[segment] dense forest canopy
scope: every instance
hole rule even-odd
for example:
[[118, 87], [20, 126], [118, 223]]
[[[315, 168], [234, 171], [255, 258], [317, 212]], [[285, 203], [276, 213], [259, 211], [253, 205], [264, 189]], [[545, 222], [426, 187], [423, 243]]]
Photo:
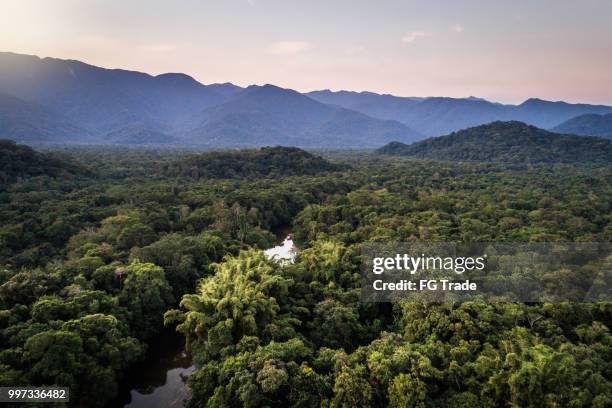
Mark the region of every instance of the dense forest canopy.
[[446, 136], [432, 138], [409, 145], [397, 142], [389, 143], [376, 151], [382, 154], [405, 156], [443, 160], [482, 161], [517, 163], [612, 163], [612, 141], [591, 137], [555, 134], [520, 122], [495, 122], [459, 131]]
[[62, 177], [67, 177], [71, 178], [80, 173], [88, 173], [84, 166], [80, 166], [75, 163], [69, 158], [56, 155], [42, 154], [25, 145], [18, 145], [14, 141], [5, 139], [0, 139], [0, 191], [5, 185], [18, 180], [28, 179], [37, 176]]
[[[20, 384], [69, 386], [72, 406], [102, 406], [115, 397], [131, 366], [144, 358], [148, 346], [165, 325], [185, 336], [197, 369], [189, 380], [192, 407], [319, 407], [412, 407], [549, 406], [604, 407], [612, 405], [612, 304], [608, 302], [578, 303], [427, 303], [411, 302], [368, 304], [360, 302], [361, 246], [374, 242], [405, 241], [608, 242], [612, 240], [612, 166], [603, 164], [532, 165], [467, 162], [445, 162], [359, 153], [326, 154], [325, 160], [296, 149], [271, 148], [244, 152], [206, 153], [199, 155], [171, 150], [71, 148], [61, 151], [96, 172], [65, 177], [35, 173], [12, 178], [0, 194], [0, 387]], [[290, 225], [301, 250], [294, 264], [283, 265], [264, 256], [262, 249], [273, 246], [275, 227]], [[548, 278], [555, 280], [568, 274], [562, 270]]]
[[323, 172], [336, 171], [341, 170], [345, 166], [334, 164], [301, 149], [297, 148], [280, 147], [264, 147], [259, 149], [218, 152], [209, 152], [188, 156], [166, 166], [166, 174], [171, 175], [177, 175], [195, 178], [244, 178], [273, 177], [297, 175], [313, 175]]

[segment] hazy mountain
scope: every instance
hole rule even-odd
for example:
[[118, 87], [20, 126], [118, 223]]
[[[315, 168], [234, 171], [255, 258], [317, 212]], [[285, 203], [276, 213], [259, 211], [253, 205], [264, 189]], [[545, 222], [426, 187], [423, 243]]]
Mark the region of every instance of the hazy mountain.
[[519, 105], [503, 105], [472, 97], [460, 99], [440, 97], [420, 98], [399, 97], [368, 92], [320, 91], [303, 94], [269, 85], [244, 88], [229, 83], [205, 85], [182, 73], [170, 73], [154, 76], [140, 72], [96, 67], [82, 62], [0, 52], [0, 94], [5, 94], [0, 113], [0, 136], [31, 142], [144, 144], [193, 144], [211, 146], [242, 146], [291, 145], [309, 147], [377, 147], [393, 140], [409, 142], [431, 135], [437, 135], [497, 120], [519, 120], [542, 127], [550, 128], [576, 116], [588, 113], [612, 113], [612, 107], [589, 105], [576, 105], [531, 99]]
[[396, 120], [425, 135], [435, 136], [445, 134], [462, 129], [499, 120], [516, 120], [544, 128], [550, 128], [578, 115], [586, 113], [612, 113], [612, 107], [598, 105], [570, 104], [563, 102], [551, 102], [538, 99], [530, 99], [519, 105], [506, 105], [490, 102], [477, 97], [461, 98], [431, 97], [423, 98], [398, 97], [367, 92], [360, 93], [343, 91], [333, 92], [326, 90], [311, 92], [306, 95], [322, 102], [341, 106], [358, 111], [373, 117]]
[[161, 145], [166, 144], [180, 144], [181, 141], [175, 137], [164, 133], [141, 123], [132, 123], [108, 133], [104, 137], [104, 142], [110, 144], [128, 144], [132, 145], [153, 144], [157, 144]]
[[558, 125], [566, 121], [571, 118], [584, 114], [591, 113], [601, 114], [612, 113], [612, 107], [600, 105], [578, 104], [572, 104], [560, 101], [556, 102], [547, 101], [535, 98], [532, 98], [513, 108], [512, 111], [513, 115], [512, 119], [522, 121], [539, 127], [548, 129]]
[[0, 93], [0, 137], [9, 137], [21, 143], [45, 143], [49, 142], [60, 143], [88, 142], [90, 136], [88, 132], [80, 128], [67, 119], [56, 113], [49, 110], [41, 105], [21, 100], [12, 96]]
[[338, 147], [370, 147], [379, 146], [392, 140], [412, 141], [420, 138], [418, 134], [398, 122], [375, 119], [354, 111], [318, 102], [293, 90], [280, 88], [272, 85], [250, 86], [225, 103], [208, 109], [203, 112], [201, 125], [186, 134], [186, 140], [193, 143], [221, 146], [287, 145], [309, 147], [323, 146]]
[[245, 89], [241, 87], [228, 82], [226, 83], [218, 83], [207, 85], [207, 88], [213, 91], [227, 99], [231, 98], [235, 96]]
[[6, 93], [27, 101], [38, 103], [97, 133], [103, 134], [130, 123], [139, 122], [162, 130], [166, 130], [181, 126], [187, 126], [192, 118], [205, 108], [221, 102], [226, 98], [222, 95], [214, 92], [187, 75], [173, 73], [154, 76], [138, 72], [115, 69], [105, 69], [86, 64], [78, 61], [47, 58], [9, 53], [0, 53], [0, 92]]
[[328, 146], [377, 147], [391, 140], [411, 141], [420, 136], [400, 123], [371, 118], [361, 113], [326, 105], [293, 91], [270, 86], [242, 88], [229, 83], [204, 85], [185, 74], [172, 73], [155, 76], [133, 71], [100, 68], [77, 61], [46, 58], [8, 53], [0, 53], [0, 91], [58, 113], [94, 134], [96, 143], [138, 144], [194, 144], [212, 146], [260, 146], [274, 144], [306, 146]]
[[504, 122], [499, 121], [471, 128], [444, 136], [431, 138], [408, 145], [396, 142], [386, 145], [376, 151], [381, 154], [405, 156], [443, 160], [480, 161], [523, 163], [612, 163], [612, 141], [593, 137], [557, 134], [516, 121]]
[[375, 108], [381, 106], [385, 108], [380, 114], [384, 114], [387, 110], [400, 109], [406, 106], [414, 105], [426, 98], [406, 97], [399, 97], [388, 94], [379, 94], [371, 92], [364, 92], [342, 91], [333, 92], [329, 90], [323, 90], [306, 93], [307, 96], [324, 103], [337, 105], [356, 110]]
[[612, 114], [599, 115], [597, 114], [585, 114], [571, 119], [552, 129], [554, 131], [560, 133], [602, 137], [612, 139]]

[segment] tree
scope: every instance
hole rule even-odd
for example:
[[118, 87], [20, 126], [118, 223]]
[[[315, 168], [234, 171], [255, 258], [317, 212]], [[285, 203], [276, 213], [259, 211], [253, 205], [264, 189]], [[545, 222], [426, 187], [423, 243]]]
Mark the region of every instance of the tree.
[[293, 335], [293, 322], [283, 312], [281, 306], [285, 303], [292, 281], [282, 276], [277, 263], [267, 258], [263, 252], [255, 250], [242, 251], [237, 257], [226, 257], [222, 263], [212, 265], [215, 274], [202, 282], [197, 294], [184, 296], [180, 306], [186, 311], [182, 316], [168, 315], [183, 321], [177, 327], [194, 346], [205, 348], [207, 356], [214, 356], [224, 348], [237, 344], [243, 336], [254, 336], [266, 339], [283, 339]]
[[403, 407], [408, 408], [425, 408], [427, 391], [426, 386], [422, 381], [409, 374], [402, 373], [395, 377], [392, 381], [389, 388], [389, 406], [393, 408], [399, 408]]
[[167, 281], [162, 268], [149, 263], [138, 263], [134, 262], [125, 268], [125, 275], [122, 288], [119, 297], [119, 303], [128, 310], [130, 325], [136, 338], [146, 339], [158, 332], [163, 323], [163, 313], [174, 301], [171, 288]]

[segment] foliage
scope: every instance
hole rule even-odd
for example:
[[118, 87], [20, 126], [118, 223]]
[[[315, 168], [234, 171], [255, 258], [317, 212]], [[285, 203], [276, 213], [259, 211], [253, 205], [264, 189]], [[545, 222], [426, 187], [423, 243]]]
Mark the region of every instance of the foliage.
[[87, 173], [84, 167], [71, 162], [65, 158], [40, 153], [25, 145], [19, 145], [10, 140], [0, 139], [0, 191], [4, 190], [1, 186], [26, 178], [38, 176], [61, 177], [72, 178], [79, 173]]
[[443, 160], [482, 161], [517, 163], [612, 163], [612, 141], [602, 139], [594, 137], [583, 137], [553, 133], [519, 122], [494, 122], [489, 124], [470, 128], [439, 137], [433, 138], [407, 145], [397, 142], [393, 142], [380, 148], [378, 152], [382, 154], [396, 155]]
[[166, 171], [170, 175], [178, 175], [196, 178], [241, 178], [274, 177], [296, 175], [312, 175], [323, 172], [336, 171], [342, 169], [340, 165], [333, 164], [317, 156], [297, 148], [277, 146], [279, 147], [265, 147], [255, 150], [247, 150], [220, 152], [210, 152], [189, 156], [179, 161], [169, 164]]
[[[73, 406], [103, 405], [114, 397], [132, 365], [144, 357], [147, 346], [155, 342], [164, 322], [185, 336], [198, 370], [188, 379], [192, 394], [189, 406], [351, 407], [356, 406], [475, 407], [484, 406], [609, 406], [612, 393], [611, 303], [429, 303], [367, 304], [360, 301], [361, 246], [384, 241], [504, 241], [508, 242], [579, 241], [606, 242], [612, 240], [612, 170], [609, 165], [539, 165], [435, 162], [355, 152], [325, 152], [324, 171], [299, 151], [279, 150], [277, 163], [268, 167], [250, 159], [263, 152], [228, 153], [228, 173], [181, 177], [176, 172], [186, 151], [92, 149], [65, 149], [61, 152], [97, 171], [66, 177], [44, 170], [49, 156], [43, 156], [42, 170], [11, 179], [0, 194], [0, 385], [70, 385]], [[274, 245], [276, 228], [290, 226], [301, 250], [294, 264], [281, 265], [265, 256], [261, 250]]]

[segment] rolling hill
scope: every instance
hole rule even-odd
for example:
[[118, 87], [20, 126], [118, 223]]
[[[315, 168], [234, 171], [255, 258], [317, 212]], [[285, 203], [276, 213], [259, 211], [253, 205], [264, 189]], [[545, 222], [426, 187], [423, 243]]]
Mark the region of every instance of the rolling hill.
[[90, 172], [78, 164], [51, 154], [40, 153], [27, 146], [16, 144], [13, 140], [0, 139], [0, 191], [4, 187], [13, 182], [26, 179], [37, 176], [60, 177], [73, 177], [79, 174], [89, 174]]
[[471, 128], [444, 136], [432, 138], [409, 145], [393, 142], [377, 150], [379, 154], [403, 156], [441, 160], [475, 161], [521, 163], [612, 163], [612, 141], [599, 138], [557, 134], [522, 123], [514, 121], [504, 122], [499, 121]]
[[188, 156], [166, 166], [164, 170], [168, 175], [196, 178], [258, 178], [272, 176], [312, 175], [324, 172], [343, 170], [344, 166], [338, 165], [298, 148], [290, 147], [264, 147], [259, 149], [213, 152], [202, 153]]
[[599, 115], [597, 114], [587, 114], [578, 116], [567, 121], [552, 129], [555, 132], [566, 134], [573, 134], [587, 136], [594, 136], [612, 139], [612, 114]]

